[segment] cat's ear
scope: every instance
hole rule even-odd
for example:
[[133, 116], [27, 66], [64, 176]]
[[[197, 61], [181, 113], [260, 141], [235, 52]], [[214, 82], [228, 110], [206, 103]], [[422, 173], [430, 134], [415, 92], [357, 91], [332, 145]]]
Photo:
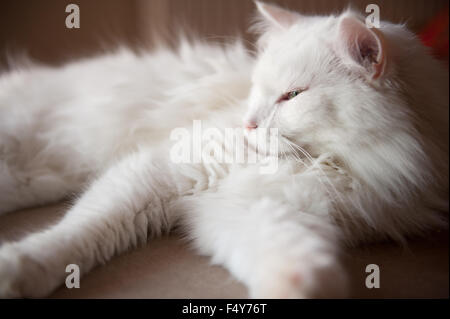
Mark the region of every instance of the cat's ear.
[[261, 18], [261, 20], [271, 27], [274, 27], [284, 29], [289, 27], [299, 20], [301, 16], [298, 13], [281, 8], [275, 5], [264, 3], [256, 0], [254, 1]]
[[356, 67], [367, 74], [373, 79], [378, 79], [384, 74], [386, 66], [386, 45], [382, 33], [376, 29], [372, 28], [370, 29], [355, 16], [350, 14], [342, 17], [339, 23], [338, 40], [337, 38], [338, 48], [342, 55], [345, 63]]

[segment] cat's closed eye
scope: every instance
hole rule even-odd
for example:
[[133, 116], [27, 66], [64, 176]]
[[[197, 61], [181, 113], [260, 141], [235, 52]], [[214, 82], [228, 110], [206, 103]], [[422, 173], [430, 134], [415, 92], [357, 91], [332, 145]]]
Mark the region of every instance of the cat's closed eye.
[[300, 94], [305, 91], [305, 89], [301, 89], [299, 88], [294, 90], [293, 90], [283, 94], [284, 95], [281, 95], [277, 102], [277, 103], [281, 103], [281, 102], [290, 100], [294, 98]]

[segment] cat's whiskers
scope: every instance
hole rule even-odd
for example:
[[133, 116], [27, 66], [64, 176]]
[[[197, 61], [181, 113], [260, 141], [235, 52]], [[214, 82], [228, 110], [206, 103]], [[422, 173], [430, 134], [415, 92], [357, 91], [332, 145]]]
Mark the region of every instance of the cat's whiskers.
[[[332, 189], [335, 193], [335, 195], [339, 197], [339, 193], [333, 184], [326, 175], [320, 166], [320, 165], [317, 160], [312, 157], [305, 149], [298, 145], [286, 139], [286, 141], [291, 148], [294, 148], [301, 152], [310, 162], [311, 164], [310, 169], [317, 168], [320, 172], [322, 174], [317, 177], [321, 180], [321, 175], [322, 175], [324, 176], [327, 182]], [[322, 182], [323, 186], [327, 186], [323, 184]]]
[[290, 154], [296, 161], [301, 163], [302, 164], [307, 168], [308, 168], [307, 164], [306, 164], [295, 150], [290, 144], [286, 144], [291, 150], [292, 152]]
[[[293, 150], [295, 149], [299, 151], [311, 162], [311, 166], [307, 169], [317, 168], [321, 173], [318, 177], [319, 182], [322, 184], [330, 197], [330, 198], [334, 198], [347, 210], [351, 209], [347, 206], [347, 201], [344, 200], [341, 195], [322, 169], [319, 164], [317, 160], [312, 157], [305, 149], [298, 145], [290, 141], [286, 138], [283, 138], [284, 142]], [[338, 208], [336, 211], [339, 215], [340, 221], [344, 222], [343, 223], [342, 227], [347, 227], [345, 222], [346, 218], [343, 216], [341, 211]], [[323, 182], [322, 177], [324, 177], [326, 182], [330, 186], [332, 191], [333, 191], [334, 195], [330, 192], [329, 187]], [[303, 161], [300, 162], [307, 167]]]
[[[289, 165], [289, 169], [292, 175], [292, 180], [295, 185], [297, 183], [295, 178], [294, 177], [294, 168], [290, 166]], [[282, 149], [281, 151], [281, 155], [284, 156], [285, 159], [288, 160], [291, 158], [288, 156], [292, 154], [287, 154], [287, 152]], [[294, 159], [295, 159], [298, 163], [297, 158], [295, 158], [295, 152], [293, 152]], [[301, 164], [305, 165], [305, 164], [299, 157], [298, 159], [303, 163]], [[292, 151], [294, 150], [291, 147]], [[289, 144], [288, 146], [290, 147]]]

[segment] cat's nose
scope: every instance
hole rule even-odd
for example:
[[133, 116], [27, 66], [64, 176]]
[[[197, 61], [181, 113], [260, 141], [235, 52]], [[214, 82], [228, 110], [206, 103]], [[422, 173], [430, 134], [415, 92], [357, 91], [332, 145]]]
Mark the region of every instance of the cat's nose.
[[249, 130], [252, 130], [257, 128], [258, 126], [255, 122], [251, 121], [245, 123], [245, 128]]

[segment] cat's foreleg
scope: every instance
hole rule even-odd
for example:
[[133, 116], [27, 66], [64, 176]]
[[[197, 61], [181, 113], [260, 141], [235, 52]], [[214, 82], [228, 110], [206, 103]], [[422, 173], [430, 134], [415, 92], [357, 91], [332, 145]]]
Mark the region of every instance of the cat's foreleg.
[[346, 293], [346, 275], [338, 261], [339, 241], [335, 228], [326, 218], [298, 211], [276, 201], [266, 198], [251, 205], [250, 208], [232, 207], [229, 200], [222, 205], [216, 201], [213, 209], [202, 209], [192, 215], [196, 216], [189, 221], [193, 240], [200, 252], [212, 256], [215, 263], [223, 264], [236, 277], [246, 285], [252, 298], [324, 298], [344, 297]]
[[111, 168], [93, 184], [59, 223], [43, 232], [32, 234], [18, 242], [7, 243], [0, 247], [0, 297], [44, 297], [64, 282], [64, 278], [68, 275], [65, 271], [68, 264], [78, 264], [81, 273], [85, 273], [97, 265], [105, 262], [115, 255], [146, 241], [152, 235], [156, 235], [171, 227], [175, 217], [170, 214], [167, 205], [171, 198], [177, 196], [168, 165], [162, 161], [155, 161], [148, 152], [139, 152], [126, 158]]

